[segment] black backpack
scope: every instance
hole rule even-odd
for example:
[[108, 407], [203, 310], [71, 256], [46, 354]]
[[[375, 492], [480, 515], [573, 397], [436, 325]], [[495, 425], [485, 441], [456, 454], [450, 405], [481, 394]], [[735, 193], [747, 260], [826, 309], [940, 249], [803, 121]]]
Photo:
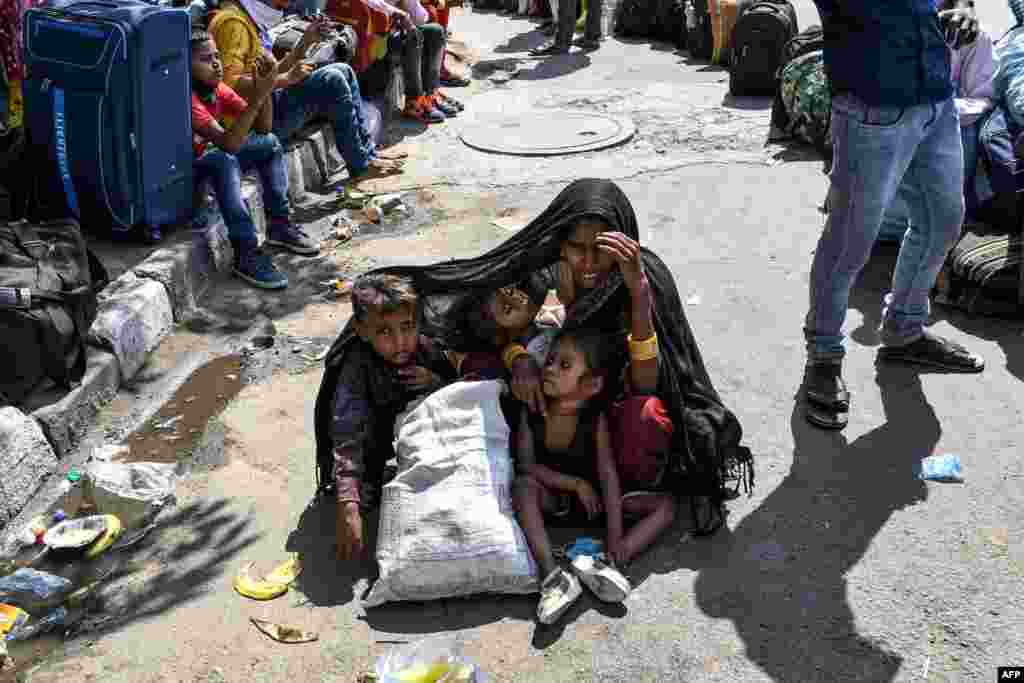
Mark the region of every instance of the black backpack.
[[807, 53], [824, 50], [825, 45], [823, 29], [817, 25], [812, 25], [796, 35], [784, 46], [779, 67], [779, 73], [792, 60]]
[[694, 7], [695, 20], [693, 25], [686, 23], [686, 48], [692, 57], [705, 60], [710, 59], [713, 53], [714, 45], [712, 26], [708, 0], [691, 0]]
[[657, 10], [657, 22], [653, 35], [660, 39], [668, 41], [681, 48], [685, 46], [685, 28], [686, 24], [685, 11], [685, 0], [658, 0]]
[[652, 34], [655, 18], [653, 0], [623, 0], [618, 11], [617, 32], [626, 37], [648, 37]]
[[38, 224], [23, 222], [0, 223], [0, 337], [3, 341], [4, 361], [0, 366], [0, 404], [20, 404], [43, 379], [49, 378], [64, 389], [83, 378], [86, 363], [84, 341], [97, 312], [97, 293], [107, 282], [106, 270], [86, 246], [77, 222], [69, 219]]
[[736, 96], [749, 95], [771, 95], [775, 91], [777, 74], [782, 63], [783, 52], [786, 46], [799, 31], [795, 10], [788, 0], [761, 0], [746, 8], [737, 20], [732, 37], [732, 58], [730, 68], [730, 93]]

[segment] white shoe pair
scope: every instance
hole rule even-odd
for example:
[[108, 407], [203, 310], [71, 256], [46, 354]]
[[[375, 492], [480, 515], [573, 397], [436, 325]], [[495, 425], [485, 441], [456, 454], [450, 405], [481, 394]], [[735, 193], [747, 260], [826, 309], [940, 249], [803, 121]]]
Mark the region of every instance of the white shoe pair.
[[582, 591], [580, 580], [588, 587], [599, 600], [610, 603], [619, 603], [624, 601], [629, 594], [631, 589], [628, 579], [617, 570], [600, 559], [589, 555], [579, 555], [571, 564], [572, 574], [559, 567], [552, 571], [543, 581], [541, 587], [541, 596], [537, 611], [538, 620], [544, 624], [550, 625], [557, 621], [579, 597]]

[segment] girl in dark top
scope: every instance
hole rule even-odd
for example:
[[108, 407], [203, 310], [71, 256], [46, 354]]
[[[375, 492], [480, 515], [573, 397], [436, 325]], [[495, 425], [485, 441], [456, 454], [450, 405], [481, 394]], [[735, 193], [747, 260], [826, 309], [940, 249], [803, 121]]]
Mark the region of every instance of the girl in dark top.
[[[547, 625], [557, 620], [582, 592], [577, 578], [558, 567], [544, 523], [544, 514], [567, 512], [566, 507], [577, 507], [592, 521], [603, 511], [606, 517], [608, 554], [613, 561], [626, 562], [651, 544], [674, 520], [675, 500], [670, 493], [645, 492], [643, 496], [623, 498], [620, 468], [613, 449], [606, 411], [609, 396], [614, 396], [623, 368], [622, 340], [597, 330], [580, 330], [559, 334], [544, 365], [543, 385], [545, 408], [542, 415], [523, 407], [516, 435], [516, 452], [519, 475], [514, 498], [517, 514], [543, 578], [537, 618]], [[615, 568], [588, 556], [573, 561], [573, 570], [600, 599], [609, 602], [622, 602], [630, 590], [628, 582]], [[623, 511], [642, 516], [642, 520], [626, 533], [623, 524]], [[636, 479], [636, 473], [627, 473], [630, 480]]]

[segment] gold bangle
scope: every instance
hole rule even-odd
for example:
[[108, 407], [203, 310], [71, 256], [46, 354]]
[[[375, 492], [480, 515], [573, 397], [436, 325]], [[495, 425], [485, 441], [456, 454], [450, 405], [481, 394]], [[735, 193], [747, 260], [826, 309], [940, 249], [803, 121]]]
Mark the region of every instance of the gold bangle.
[[631, 359], [635, 361], [644, 361], [658, 358], [659, 345], [656, 333], [654, 333], [647, 339], [638, 341], [634, 340], [632, 335], [628, 335], [628, 340], [630, 355]]
[[519, 344], [510, 344], [503, 353], [503, 362], [506, 368], [511, 369], [513, 363], [521, 357], [529, 354], [526, 348]]

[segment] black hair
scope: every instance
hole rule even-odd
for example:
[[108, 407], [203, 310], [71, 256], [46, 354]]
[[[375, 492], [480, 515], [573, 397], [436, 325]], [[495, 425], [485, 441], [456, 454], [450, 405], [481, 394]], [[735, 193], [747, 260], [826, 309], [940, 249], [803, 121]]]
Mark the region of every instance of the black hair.
[[623, 372], [625, 368], [625, 335], [610, 333], [605, 330], [590, 328], [561, 329], [552, 342], [552, 350], [565, 339], [571, 340], [583, 357], [588, 374], [594, 377], [603, 378], [604, 383], [600, 392], [588, 401], [588, 405], [599, 406], [605, 405], [621, 391]]
[[417, 318], [419, 317], [419, 298], [411, 279], [398, 275], [379, 273], [369, 273], [359, 276], [354, 282], [351, 297], [354, 319], [361, 322], [365, 320], [371, 308], [380, 313], [392, 313], [406, 306], [412, 306]]
[[190, 42], [190, 47], [194, 49], [195, 47], [212, 39], [211, 35], [205, 28], [195, 27], [191, 29]]

